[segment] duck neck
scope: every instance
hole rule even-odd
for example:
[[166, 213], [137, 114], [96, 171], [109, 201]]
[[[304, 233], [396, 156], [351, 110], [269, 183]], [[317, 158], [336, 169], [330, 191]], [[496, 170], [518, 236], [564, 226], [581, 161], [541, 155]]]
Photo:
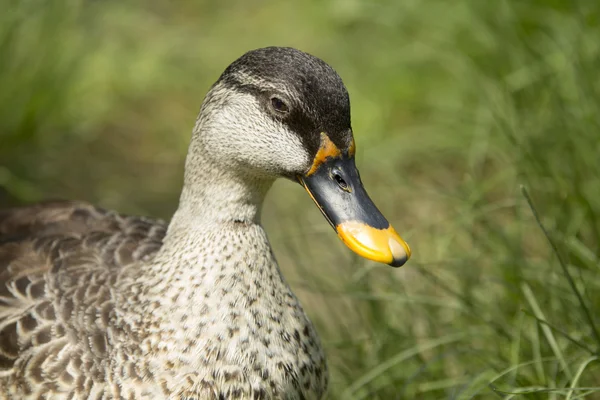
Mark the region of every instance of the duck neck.
[[[298, 367], [297, 372], [312, 371], [306, 398], [320, 398], [324, 383], [326, 367], [319, 341], [311, 324], [281, 273], [273, 255], [265, 231], [260, 225], [260, 208], [273, 179], [253, 175], [248, 171], [234, 173], [235, 169], [222, 168], [202, 147], [201, 141], [194, 139], [186, 164], [186, 176], [179, 207], [169, 226], [161, 248], [149, 266], [131, 269], [134, 280], [122, 279], [125, 284], [133, 283], [122, 299], [121, 308], [132, 329], [129, 336], [134, 337], [142, 326], [144, 334], [129, 356], [144, 359], [155, 376], [172, 374], [170, 381], [177, 383], [167, 391], [179, 392], [178, 382], [188, 382], [190, 373], [202, 380], [220, 377], [226, 373], [241, 377], [242, 381], [233, 381], [231, 388], [238, 388], [251, 382], [260, 382], [260, 389], [279, 398], [291, 388], [290, 376], [296, 376], [281, 366]], [[265, 370], [270, 376], [269, 380], [264, 379]]]
[[[266, 234], [260, 224], [261, 207], [267, 192], [273, 182], [272, 178], [257, 177], [246, 171], [237, 171], [232, 168], [225, 168], [206, 151], [199, 136], [194, 136], [186, 162], [184, 185], [181, 196], [179, 206], [170, 223], [161, 248], [150, 271], [156, 281], [155, 293], [179, 292], [192, 282], [200, 286], [205, 284], [216, 276], [243, 274], [260, 275], [267, 269], [278, 271], [278, 267], [272, 255]], [[182, 287], [173, 283], [173, 277], [187, 277], [180, 282]], [[223, 280], [222, 285], [232, 285], [228, 280]]]
[[226, 224], [232, 222], [250, 224], [260, 224], [261, 209], [265, 197], [274, 180], [273, 178], [259, 177], [245, 171], [236, 171], [221, 165], [211, 157], [210, 152], [205, 150], [200, 140], [193, 140], [186, 162], [184, 184], [178, 208], [169, 227], [169, 231], [176, 230], [181, 228], [186, 229], [192, 224]]
[[[169, 226], [161, 248], [150, 266], [139, 272], [144, 275], [146, 292], [141, 299], [142, 310], [136, 310], [137, 315], [144, 315], [147, 320], [152, 320], [160, 333], [178, 327], [183, 332], [194, 331], [196, 336], [210, 341], [213, 334], [220, 335], [233, 325], [249, 329], [258, 314], [262, 318], [285, 305], [291, 309], [290, 313], [280, 311], [291, 325], [302, 327], [308, 323], [289, 287], [280, 272], [265, 232], [260, 223], [260, 208], [272, 181], [245, 176], [224, 171], [198, 148], [192, 148], [186, 166], [185, 187], [182, 194], [180, 204]], [[185, 350], [179, 347], [188, 345], [182, 341], [171, 348], [173, 355], [180, 357]], [[200, 342], [199, 347], [206, 346]]]

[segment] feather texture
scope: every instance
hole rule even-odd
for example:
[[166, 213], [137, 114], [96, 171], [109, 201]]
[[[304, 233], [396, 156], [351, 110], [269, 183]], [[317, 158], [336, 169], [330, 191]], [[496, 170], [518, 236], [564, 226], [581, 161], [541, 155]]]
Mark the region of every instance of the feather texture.
[[100, 209], [83, 202], [53, 202], [0, 211], [0, 320], [0, 393], [12, 398], [47, 396], [63, 392], [84, 395], [92, 389], [103, 393], [106, 375], [103, 366], [107, 354], [109, 327], [114, 316], [111, 286], [125, 267], [151, 258], [160, 247], [166, 230], [165, 222], [142, 218], [126, 217]]

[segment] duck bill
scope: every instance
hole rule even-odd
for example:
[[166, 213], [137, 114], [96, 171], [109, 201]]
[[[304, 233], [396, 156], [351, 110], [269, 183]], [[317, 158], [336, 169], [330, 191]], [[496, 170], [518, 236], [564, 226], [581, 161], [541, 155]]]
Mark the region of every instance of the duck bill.
[[325, 217], [337, 233], [340, 238], [349, 248], [362, 257], [396, 267], [402, 266], [410, 258], [411, 250], [405, 241], [400, 237], [374, 204], [364, 188], [357, 170], [353, 156], [340, 156], [329, 157], [316, 163], [307, 174], [298, 178]]

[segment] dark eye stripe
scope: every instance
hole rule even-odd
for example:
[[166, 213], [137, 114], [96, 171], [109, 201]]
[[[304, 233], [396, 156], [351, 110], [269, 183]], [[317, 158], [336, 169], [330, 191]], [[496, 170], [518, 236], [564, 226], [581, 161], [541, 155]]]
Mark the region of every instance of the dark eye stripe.
[[335, 119], [328, 118], [323, 120], [323, 113], [327, 113], [331, 114], [331, 110], [306, 111], [308, 107], [315, 105], [300, 99], [293, 109], [289, 109], [287, 113], [283, 113], [276, 110], [273, 106], [271, 102], [272, 97], [277, 97], [269, 91], [271, 90], [261, 88], [253, 84], [245, 84], [230, 77], [220, 82], [226, 90], [234, 91], [240, 93], [250, 94], [256, 97], [265, 111], [269, 111], [269, 116], [286, 125], [291, 131], [296, 133], [310, 153], [316, 154], [320, 144], [320, 133], [326, 131], [331, 138], [338, 147], [344, 148], [352, 136], [352, 130], [350, 126], [349, 105], [348, 103], [345, 110], [345, 116], [340, 117], [334, 112]]

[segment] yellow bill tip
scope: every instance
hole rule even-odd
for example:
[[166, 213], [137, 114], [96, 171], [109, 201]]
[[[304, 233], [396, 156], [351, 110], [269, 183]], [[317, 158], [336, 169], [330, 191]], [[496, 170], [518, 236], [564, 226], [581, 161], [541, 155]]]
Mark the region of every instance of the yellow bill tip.
[[405, 264], [408, 260], [410, 256], [410, 249], [407, 244], [403, 240], [401, 244], [396, 238], [390, 238], [388, 243], [390, 251], [391, 252], [393, 261], [387, 264], [394, 266], [401, 266]]
[[387, 229], [378, 229], [357, 221], [350, 221], [339, 224], [336, 228], [338, 235], [345, 244], [358, 255], [377, 262], [381, 262], [396, 267], [404, 265], [411, 255], [411, 251], [408, 245], [396, 232], [390, 225]]

